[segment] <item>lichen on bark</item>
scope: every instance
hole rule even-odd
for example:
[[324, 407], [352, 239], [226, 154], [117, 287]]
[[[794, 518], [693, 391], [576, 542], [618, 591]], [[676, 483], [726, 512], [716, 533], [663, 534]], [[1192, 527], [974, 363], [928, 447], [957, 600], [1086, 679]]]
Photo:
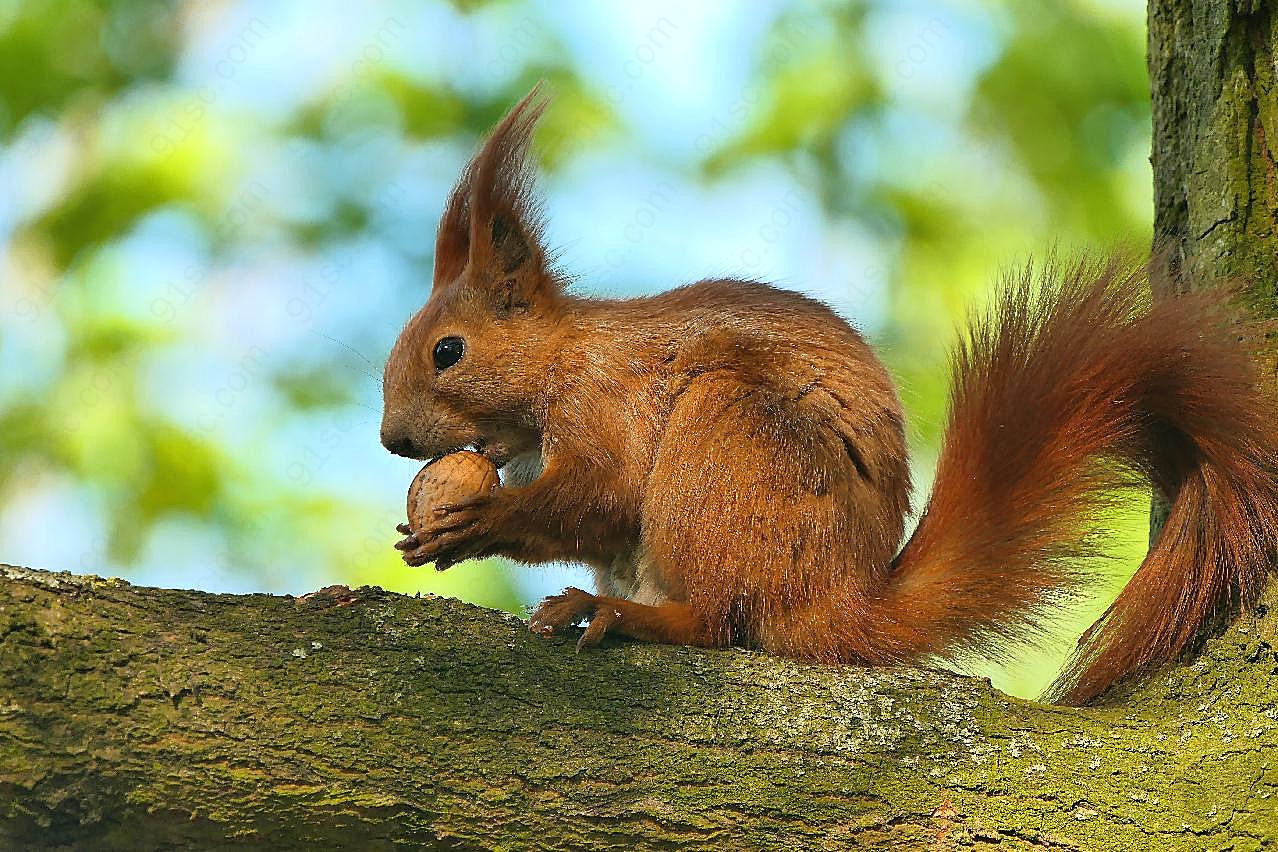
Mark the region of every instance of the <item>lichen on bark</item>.
[[232, 596], [133, 587], [122, 582], [5, 568], [0, 594], [0, 842], [18, 848], [174, 846], [377, 849], [403, 844], [467, 848], [879, 848], [908, 844], [983, 848], [1261, 848], [1278, 843], [1278, 725], [1271, 696], [1278, 694], [1274, 617], [1264, 612], [1210, 643], [1197, 663], [1158, 675], [1128, 692], [1121, 704], [1097, 709], [1054, 708], [1003, 696], [981, 680], [934, 671], [821, 667], [745, 652], [618, 644], [575, 655], [570, 639], [542, 641], [511, 616], [444, 599], [412, 598], [367, 588], [308, 597]]

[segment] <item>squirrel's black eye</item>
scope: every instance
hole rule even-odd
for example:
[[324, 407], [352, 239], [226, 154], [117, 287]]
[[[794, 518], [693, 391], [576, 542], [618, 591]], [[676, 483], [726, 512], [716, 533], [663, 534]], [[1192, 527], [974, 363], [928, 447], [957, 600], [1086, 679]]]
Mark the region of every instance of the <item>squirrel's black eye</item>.
[[433, 350], [433, 359], [436, 369], [442, 370], [452, 366], [460, 360], [464, 351], [464, 343], [462, 339], [454, 336], [441, 338], [436, 344]]

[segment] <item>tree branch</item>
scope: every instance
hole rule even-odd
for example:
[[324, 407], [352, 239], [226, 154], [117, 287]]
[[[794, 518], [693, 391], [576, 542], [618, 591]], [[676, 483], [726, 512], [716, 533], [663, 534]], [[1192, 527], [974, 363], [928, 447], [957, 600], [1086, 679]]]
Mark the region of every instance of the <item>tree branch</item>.
[[446, 599], [410, 598], [372, 588], [327, 590], [304, 598], [224, 595], [134, 587], [122, 581], [0, 568], [0, 840], [13, 849], [96, 848], [259, 846], [377, 849], [407, 842], [439, 847], [563, 848], [899, 848], [900, 843], [1031, 848], [1255, 848], [1278, 841], [1278, 727], [1274, 616], [1265, 609], [1209, 643], [1195, 665], [1159, 674], [1128, 694], [1122, 706], [1085, 710], [1042, 706], [1001, 695], [983, 681], [941, 672], [814, 666], [748, 652], [616, 644], [575, 655], [570, 640], [539, 640], [516, 618]]

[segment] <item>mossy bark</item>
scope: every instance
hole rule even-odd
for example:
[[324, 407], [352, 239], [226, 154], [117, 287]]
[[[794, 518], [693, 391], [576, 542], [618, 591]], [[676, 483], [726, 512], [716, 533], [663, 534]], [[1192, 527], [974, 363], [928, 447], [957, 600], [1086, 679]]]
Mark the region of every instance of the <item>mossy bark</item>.
[[1278, 616], [1257, 614], [1210, 643], [1198, 663], [1153, 677], [1107, 709], [1064, 709], [1011, 699], [980, 680], [938, 672], [805, 665], [756, 653], [615, 643], [574, 655], [572, 641], [536, 639], [517, 618], [445, 599], [411, 598], [374, 589], [334, 590], [308, 597], [232, 596], [133, 587], [123, 582], [3, 567], [0, 580], [0, 843], [5, 848], [385, 848], [402, 844], [444, 848], [567, 849], [909, 848], [1260, 849], [1278, 845], [1278, 663], [1274, 651]]
[[1148, 54], [1153, 110], [1152, 158], [1155, 188], [1155, 241], [1172, 249], [1172, 260], [1183, 265], [1187, 284], [1210, 287], [1225, 279], [1245, 283], [1272, 315], [1278, 290], [1278, 71], [1278, 13], [1270, 0], [1150, 0]]

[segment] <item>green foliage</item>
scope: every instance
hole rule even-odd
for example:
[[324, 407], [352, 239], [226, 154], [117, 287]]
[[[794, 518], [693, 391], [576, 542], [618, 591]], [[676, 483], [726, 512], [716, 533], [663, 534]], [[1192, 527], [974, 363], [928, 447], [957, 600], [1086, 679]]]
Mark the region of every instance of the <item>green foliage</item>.
[[[31, 114], [49, 115], [72, 110], [102, 98], [110, 97], [134, 78], [167, 73], [171, 67], [177, 35], [171, 28], [172, 18], [166, 15], [137, 16], [131, 13], [143, 6], [151, 13], [162, 11], [160, 3], [110, 3], [81, 0], [35, 0], [0, 4], [0, 105], [0, 132], [9, 133]], [[135, 25], [127, 64], [108, 54], [104, 35], [127, 21]]]

